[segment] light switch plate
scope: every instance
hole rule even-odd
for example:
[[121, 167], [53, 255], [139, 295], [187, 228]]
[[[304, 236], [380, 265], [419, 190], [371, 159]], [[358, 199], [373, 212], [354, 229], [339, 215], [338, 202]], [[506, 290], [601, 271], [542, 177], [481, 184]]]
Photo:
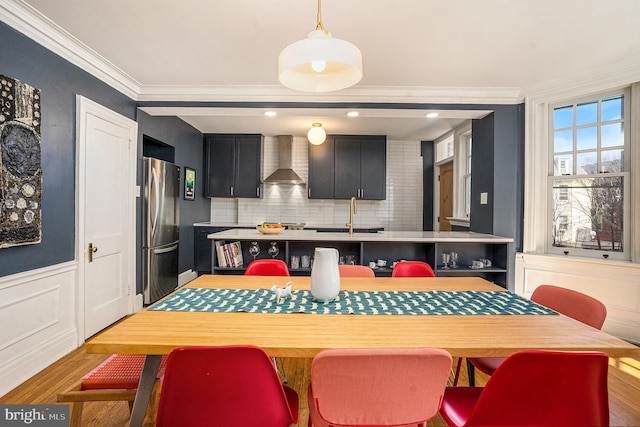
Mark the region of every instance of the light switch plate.
[[480, 204], [482, 205], [486, 205], [488, 202], [488, 193], [486, 192], [484, 192], [480, 194]]
[[135, 197], [140, 197], [141, 195], [141, 188], [140, 186], [136, 186], [135, 191]]

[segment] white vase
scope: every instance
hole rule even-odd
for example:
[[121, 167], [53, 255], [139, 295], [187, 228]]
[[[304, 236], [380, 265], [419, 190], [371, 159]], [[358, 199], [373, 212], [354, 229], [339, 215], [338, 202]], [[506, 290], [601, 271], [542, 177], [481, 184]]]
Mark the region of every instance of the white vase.
[[315, 248], [313, 265], [311, 275], [311, 293], [315, 300], [323, 302], [333, 301], [338, 296], [340, 289], [340, 278], [338, 266], [338, 261], [339, 255], [337, 249], [333, 248]]

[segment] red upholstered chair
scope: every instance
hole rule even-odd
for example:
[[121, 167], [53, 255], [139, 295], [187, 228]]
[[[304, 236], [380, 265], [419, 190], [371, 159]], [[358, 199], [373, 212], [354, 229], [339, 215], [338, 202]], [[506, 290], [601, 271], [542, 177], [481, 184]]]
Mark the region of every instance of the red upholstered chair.
[[375, 274], [373, 270], [367, 266], [357, 265], [339, 265], [339, 273], [340, 277], [375, 277]]
[[435, 277], [435, 274], [429, 264], [419, 261], [403, 261], [397, 263], [393, 268], [392, 277]]
[[447, 387], [440, 412], [446, 422], [451, 426], [459, 427], [468, 426], [609, 426], [608, 392], [607, 387], [608, 355], [600, 352], [573, 352], [530, 350], [517, 353], [506, 359], [489, 379], [485, 387]]
[[[75, 427], [81, 426], [84, 402], [101, 401], [127, 401], [131, 410], [144, 364], [145, 355], [131, 354], [116, 354], [111, 356], [94, 369], [64, 391], [58, 394], [57, 402], [72, 402], [70, 426]], [[163, 357], [156, 378], [161, 378], [164, 372], [167, 357]], [[155, 386], [149, 406], [154, 411], [157, 392]]]
[[[550, 285], [539, 285], [532, 294], [531, 300], [535, 302], [590, 326], [597, 329], [601, 329], [607, 314], [606, 306], [601, 302], [594, 298], [579, 292], [564, 288]], [[475, 368], [488, 375], [491, 375], [505, 358], [468, 358], [467, 362], [469, 381], [470, 386], [475, 385]]]
[[220, 347], [187, 347], [176, 349], [169, 354], [161, 389], [156, 426], [200, 426], [204, 425], [235, 426], [287, 427], [293, 423], [297, 423], [299, 406], [298, 394], [292, 389], [282, 385], [268, 355], [260, 348], [252, 346], [224, 346]]
[[247, 275], [276, 276], [290, 276], [289, 271], [285, 262], [281, 260], [273, 259], [259, 259], [251, 262], [247, 267], [244, 274]]
[[423, 425], [429, 419], [437, 415], [452, 363], [451, 355], [446, 350], [429, 348], [414, 348], [412, 349], [335, 349], [322, 351], [315, 356], [311, 368], [311, 381], [308, 389], [309, 427], [346, 426], [388, 426]]

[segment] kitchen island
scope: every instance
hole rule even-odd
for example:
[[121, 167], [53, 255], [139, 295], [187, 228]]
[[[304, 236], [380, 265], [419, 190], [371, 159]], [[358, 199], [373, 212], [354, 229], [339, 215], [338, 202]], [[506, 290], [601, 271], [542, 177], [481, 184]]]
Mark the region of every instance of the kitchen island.
[[[353, 259], [356, 264], [367, 265], [371, 262], [382, 260], [387, 266], [374, 268], [376, 276], [391, 276], [393, 262], [404, 260], [420, 260], [430, 264], [437, 276], [474, 276], [481, 277], [507, 288], [512, 282], [511, 272], [514, 260], [513, 239], [481, 233], [463, 232], [393, 231], [385, 231], [364, 233], [328, 232], [309, 230], [284, 230], [278, 234], [263, 234], [255, 229], [232, 229], [210, 234], [206, 237], [211, 240], [213, 274], [242, 274], [248, 264], [254, 257], [248, 252], [252, 242], [256, 242], [261, 251], [255, 259], [276, 258], [286, 262], [292, 275], [310, 275], [311, 268], [301, 263], [299, 269], [291, 265], [291, 258], [296, 257], [301, 260], [303, 256], [312, 258], [316, 247], [333, 247], [339, 250], [341, 260]], [[216, 242], [221, 245], [239, 241], [244, 265], [236, 267], [221, 267], [216, 249]], [[458, 254], [457, 266], [443, 264], [443, 254], [449, 254], [453, 252]], [[267, 252], [274, 243], [278, 250], [277, 255], [272, 256]]]

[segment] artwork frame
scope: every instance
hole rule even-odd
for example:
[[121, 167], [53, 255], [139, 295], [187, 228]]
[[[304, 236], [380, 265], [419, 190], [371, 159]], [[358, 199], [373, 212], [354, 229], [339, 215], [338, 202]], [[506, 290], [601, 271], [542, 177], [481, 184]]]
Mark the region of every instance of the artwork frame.
[[196, 170], [189, 167], [184, 167], [184, 199], [187, 200], [194, 201], [195, 199]]

